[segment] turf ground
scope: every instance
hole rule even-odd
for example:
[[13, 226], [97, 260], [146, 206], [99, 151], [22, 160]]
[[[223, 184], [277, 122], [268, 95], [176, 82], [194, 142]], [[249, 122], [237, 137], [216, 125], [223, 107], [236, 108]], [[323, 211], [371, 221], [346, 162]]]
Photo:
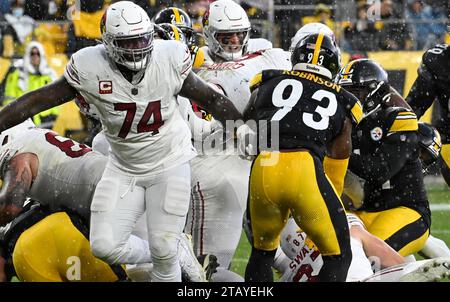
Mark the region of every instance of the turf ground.
[[[450, 246], [450, 190], [441, 178], [431, 177], [426, 179], [428, 196], [430, 203], [432, 214], [432, 228], [431, 232], [434, 236], [443, 240]], [[245, 234], [242, 234], [239, 245], [232, 263], [232, 270], [243, 276], [245, 271], [245, 269], [250, 253], [250, 246]], [[420, 256], [415, 258], [420, 259]]]

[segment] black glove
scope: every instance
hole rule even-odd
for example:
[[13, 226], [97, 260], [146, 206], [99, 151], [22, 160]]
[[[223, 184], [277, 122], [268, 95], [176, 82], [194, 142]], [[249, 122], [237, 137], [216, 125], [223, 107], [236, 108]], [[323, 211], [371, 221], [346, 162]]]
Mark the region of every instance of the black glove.
[[367, 113], [371, 111], [376, 108], [379, 104], [385, 104], [389, 102], [391, 97], [391, 92], [390, 85], [382, 81], [377, 84], [377, 85], [367, 96], [364, 102], [364, 111]]

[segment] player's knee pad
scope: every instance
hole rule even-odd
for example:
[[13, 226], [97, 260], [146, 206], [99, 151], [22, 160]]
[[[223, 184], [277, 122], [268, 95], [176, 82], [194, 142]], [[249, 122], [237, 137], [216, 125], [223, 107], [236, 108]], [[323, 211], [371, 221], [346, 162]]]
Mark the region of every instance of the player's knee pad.
[[157, 232], [151, 235], [150, 249], [151, 251], [153, 265], [154, 269], [152, 273], [152, 280], [161, 282], [164, 281], [181, 281], [181, 270], [178, 258], [178, 246], [179, 236], [173, 233]]
[[94, 256], [104, 261], [109, 264], [116, 264], [120, 263], [120, 258], [125, 253], [121, 250], [121, 246], [107, 239], [99, 238], [100, 239], [91, 240], [90, 243], [91, 251]]
[[151, 240], [150, 247], [152, 258], [157, 261], [162, 260], [162, 261], [170, 259], [176, 257], [178, 249], [179, 236], [173, 233], [160, 232], [156, 232], [150, 236]]

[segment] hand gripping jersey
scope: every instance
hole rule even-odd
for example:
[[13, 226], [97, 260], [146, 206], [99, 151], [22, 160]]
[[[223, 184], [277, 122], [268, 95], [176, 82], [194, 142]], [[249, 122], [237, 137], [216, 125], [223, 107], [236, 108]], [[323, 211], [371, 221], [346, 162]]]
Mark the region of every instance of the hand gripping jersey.
[[10, 143], [3, 145], [0, 149], [1, 159], [1, 170], [2, 178], [8, 162], [14, 155], [22, 153], [33, 153], [38, 157], [39, 163], [38, 173], [32, 184], [28, 197], [49, 208], [51, 212], [65, 210], [78, 214], [89, 223], [90, 207], [95, 188], [103, 173], [107, 158], [95, 152], [88, 147], [61, 136], [52, 131], [38, 128], [32, 128], [16, 136]]
[[238, 60], [229, 62], [215, 63], [199, 71], [198, 74], [204, 80], [217, 86], [228, 96], [240, 113], [243, 112], [250, 98], [250, 90], [249, 88], [251, 79], [257, 74], [263, 70], [268, 69], [289, 69], [291, 66], [288, 54], [281, 49], [274, 48], [247, 54]]
[[257, 116], [250, 117], [258, 121], [270, 121], [267, 129], [258, 129], [261, 136], [267, 131], [267, 136], [269, 143], [271, 139], [271, 123], [278, 123], [279, 129], [279, 149], [292, 149], [305, 148], [311, 151], [323, 161], [327, 144], [340, 133], [347, 117], [356, 125], [362, 118], [362, 108], [357, 99], [338, 85], [320, 76], [308, 72], [292, 70], [265, 70], [253, 79], [251, 85], [252, 91], [258, 88], [258, 93], [254, 105]]
[[427, 197], [423, 181], [422, 168], [418, 157], [419, 153], [416, 131], [418, 126], [416, 115], [407, 109], [399, 107], [390, 107], [386, 109], [379, 108], [364, 118], [354, 131], [352, 136], [353, 150], [349, 165], [350, 170], [365, 180], [363, 205], [359, 210], [375, 212], [394, 208], [400, 206], [408, 207], [416, 210], [429, 219], [430, 215]]
[[440, 44], [430, 49], [423, 55], [422, 62], [418, 71], [418, 77], [412, 87], [406, 99], [416, 114], [419, 119], [437, 98], [441, 115], [436, 124], [437, 129], [440, 133], [444, 144], [450, 143], [450, 81], [450, 45], [446, 44]]
[[67, 66], [64, 75], [69, 84], [75, 88], [84, 100], [86, 106], [95, 108], [102, 123], [105, 134], [111, 148], [111, 156], [113, 164], [123, 171], [144, 174], [151, 172], [160, 172], [189, 160], [195, 156], [195, 152], [190, 143], [191, 136], [187, 125], [182, 119], [176, 105], [176, 96], [181, 89], [184, 80], [191, 70], [190, 53], [185, 45], [177, 41], [154, 40], [154, 46], [149, 65], [145, 70], [142, 80], [136, 84], [129, 83], [110, 60], [103, 45], [85, 48], [74, 54]]

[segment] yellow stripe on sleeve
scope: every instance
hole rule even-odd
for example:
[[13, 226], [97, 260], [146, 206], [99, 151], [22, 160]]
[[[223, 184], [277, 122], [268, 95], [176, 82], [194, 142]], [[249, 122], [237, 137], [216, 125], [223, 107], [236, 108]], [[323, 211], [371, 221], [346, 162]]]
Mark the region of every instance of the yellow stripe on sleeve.
[[361, 120], [363, 116], [363, 112], [362, 107], [359, 101], [357, 102], [355, 102], [355, 103], [351, 110], [351, 113], [355, 121], [358, 125]]
[[393, 132], [410, 131], [417, 131], [418, 129], [418, 123], [417, 118], [408, 118], [396, 119], [389, 130], [389, 132]]
[[250, 91], [253, 92], [262, 82], [262, 73], [258, 73], [251, 79], [250, 84]]

